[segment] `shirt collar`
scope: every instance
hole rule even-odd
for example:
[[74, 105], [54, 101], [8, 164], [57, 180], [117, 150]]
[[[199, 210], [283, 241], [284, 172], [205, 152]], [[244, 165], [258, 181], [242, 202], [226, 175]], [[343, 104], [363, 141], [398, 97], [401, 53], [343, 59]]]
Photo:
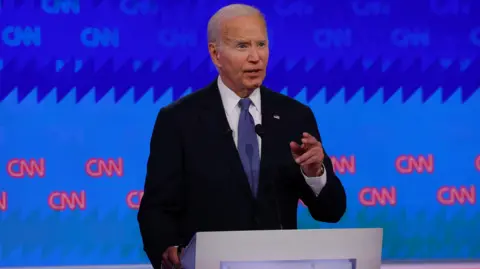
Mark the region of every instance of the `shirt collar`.
[[[225, 85], [219, 75], [217, 82], [221, 97], [224, 108], [227, 116], [231, 114], [234, 110], [238, 104], [241, 98]], [[261, 101], [260, 90], [261, 89], [257, 88], [250, 94], [249, 98], [250, 98], [255, 109], [260, 112], [261, 110]]]

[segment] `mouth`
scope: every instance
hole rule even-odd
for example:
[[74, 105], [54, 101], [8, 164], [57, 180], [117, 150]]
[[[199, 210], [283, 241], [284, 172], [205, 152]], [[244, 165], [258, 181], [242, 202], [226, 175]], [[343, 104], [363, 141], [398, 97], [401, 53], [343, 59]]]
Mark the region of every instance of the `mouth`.
[[257, 74], [263, 70], [259, 69], [248, 69], [250, 70], [246, 70], [245, 73], [250, 74]]

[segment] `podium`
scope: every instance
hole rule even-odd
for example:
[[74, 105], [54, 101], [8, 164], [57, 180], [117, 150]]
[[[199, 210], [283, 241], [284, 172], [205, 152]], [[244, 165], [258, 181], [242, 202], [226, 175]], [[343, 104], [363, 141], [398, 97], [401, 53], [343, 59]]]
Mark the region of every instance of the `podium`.
[[381, 258], [383, 234], [383, 229], [379, 228], [373, 229], [327, 229], [305, 230], [278, 230], [246, 231], [216, 232], [200, 232], [195, 235], [184, 250], [181, 259], [183, 268], [190, 269], [308, 269], [381, 269]]

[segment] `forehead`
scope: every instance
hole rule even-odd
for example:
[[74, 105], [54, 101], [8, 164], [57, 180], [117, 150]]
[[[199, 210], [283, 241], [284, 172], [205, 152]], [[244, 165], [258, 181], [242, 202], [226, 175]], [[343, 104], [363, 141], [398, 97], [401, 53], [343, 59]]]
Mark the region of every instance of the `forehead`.
[[263, 40], [267, 38], [266, 27], [264, 20], [260, 16], [256, 15], [254, 16], [245, 16], [233, 18], [228, 20], [224, 23], [223, 30], [223, 34], [224, 38], [231, 39], [244, 39]]

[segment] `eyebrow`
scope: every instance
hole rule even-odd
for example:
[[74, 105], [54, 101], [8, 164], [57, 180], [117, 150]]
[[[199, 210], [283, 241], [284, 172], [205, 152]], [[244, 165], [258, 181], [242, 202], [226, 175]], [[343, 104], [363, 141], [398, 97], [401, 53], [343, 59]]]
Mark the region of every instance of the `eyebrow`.
[[[231, 39], [228, 41], [232, 41], [236, 43], [249, 43], [252, 41], [245, 40]], [[265, 39], [261, 39], [263, 40], [256, 40], [253, 42], [264, 42], [268, 41]]]

